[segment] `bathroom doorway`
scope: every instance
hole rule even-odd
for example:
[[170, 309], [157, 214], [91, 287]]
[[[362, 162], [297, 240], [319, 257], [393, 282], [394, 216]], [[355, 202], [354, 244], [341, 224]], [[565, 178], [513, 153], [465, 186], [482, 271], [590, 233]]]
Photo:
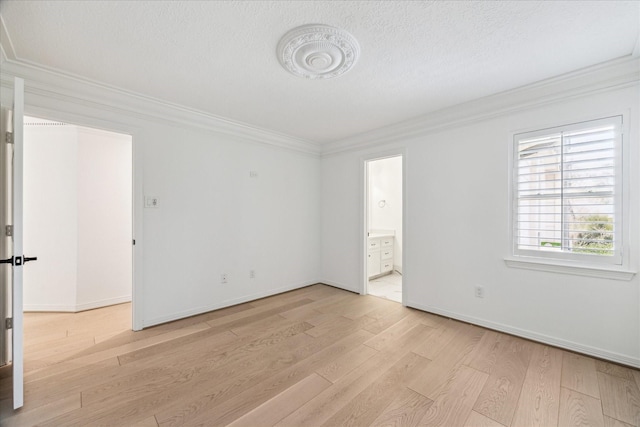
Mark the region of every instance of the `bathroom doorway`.
[[403, 267], [403, 155], [397, 155], [365, 161], [366, 221], [366, 256], [365, 293], [379, 297], [402, 303], [403, 283], [402, 271]]

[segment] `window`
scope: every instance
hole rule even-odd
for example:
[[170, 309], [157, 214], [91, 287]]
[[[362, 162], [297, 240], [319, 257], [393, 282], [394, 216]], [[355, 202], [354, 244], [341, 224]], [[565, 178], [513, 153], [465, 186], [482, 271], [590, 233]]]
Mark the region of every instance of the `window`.
[[587, 263], [622, 264], [622, 161], [622, 116], [601, 119], [514, 135], [513, 206], [513, 235], [514, 255], [553, 259], [562, 259]]

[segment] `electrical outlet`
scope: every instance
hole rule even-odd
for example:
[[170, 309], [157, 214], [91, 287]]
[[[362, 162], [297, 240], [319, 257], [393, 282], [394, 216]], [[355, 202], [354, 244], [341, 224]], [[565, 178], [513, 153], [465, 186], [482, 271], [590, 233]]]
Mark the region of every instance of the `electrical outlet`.
[[255, 270], [250, 270], [249, 275], [250, 278], [253, 279], [255, 278]]
[[476, 285], [475, 288], [475, 297], [478, 298], [484, 298], [484, 287], [479, 285]]
[[158, 208], [159, 206], [159, 201], [158, 197], [154, 196], [145, 196], [145, 208]]
[[225, 272], [224, 274], [221, 274], [221, 284], [226, 284], [228, 281], [228, 276]]

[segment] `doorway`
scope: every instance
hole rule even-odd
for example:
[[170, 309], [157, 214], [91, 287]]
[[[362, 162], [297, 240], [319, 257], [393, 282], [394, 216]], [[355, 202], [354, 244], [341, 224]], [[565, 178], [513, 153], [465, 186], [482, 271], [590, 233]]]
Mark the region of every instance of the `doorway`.
[[[46, 259], [53, 258], [50, 251], [42, 254], [27, 253], [24, 257], [23, 244], [28, 234], [36, 232], [37, 226], [31, 225], [26, 234], [23, 225], [34, 208], [48, 216], [56, 206], [75, 204], [52, 193], [26, 189], [29, 194], [25, 195], [25, 178], [29, 180], [29, 172], [25, 173], [24, 114], [24, 80], [15, 77], [12, 109], [2, 107], [1, 134], [7, 143], [0, 144], [0, 162], [2, 166], [0, 176], [0, 198], [2, 206], [0, 213], [3, 225], [3, 238], [0, 247], [2, 264], [9, 264], [9, 269], [3, 269], [0, 278], [0, 313], [10, 334], [0, 334], [0, 366], [0, 376], [13, 384], [12, 402], [1, 401], [2, 406], [12, 406], [16, 410], [24, 405], [24, 376], [25, 366], [23, 354], [25, 331], [23, 321], [24, 302], [23, 265], [30, 261], [29, 266], [30, 272]], [[140, 330], [142, 322], [137, 310], [132, 309], [134, 285], [133, 275], [135, 262], [134, 258], [133, 221], [135, 217], [136, 229], [141, 229], [141, 211], [133, 209], [134, 179], [134, 149], [132, 136], [85, 128], [86, 132], [118, 135], [127, 139], [127, 161], [121, 164], [128, 175], [126, 190], [118, 195], [128, 199], [129, 208], [121, 213], [129, 220], [126, 235], [125, 263], [129, 273], [125, 281], [128, 285], [126, 305], [129, 312], [126, 330]], [[70, 166], [66, 160], [72, 159], [76, 161], [87, 154], [78, 149], [73, 156], [60, 160], [56, 153], [40, 159], [41, 169], [37, 166], [31, 169], [40, 184], [48, 182], [56, 173], [63, 172], [76, 177], [78, 183], [88, 184], [90, 194], [98, 194], [96, 182], [92, 181], [94, 171], [101, 169], [94, 164]], [[88, 339], [82, 333], [56, 335], [42, 334], [30, 342], [42, 350], [50, 349], [55, 355], [52, 363], [63, 362], [68, 354], [76, 354], [83, 350], [75, 344], [81, 340], [92, 345], [109, 338], [104, 335]], [[81, 311], [104, 305], [105, 300], [97, 298], [83, 305], [79, 291], [66, 307], [57, 305], [63, 311]], [[88, 205], [104, 211], [110, 216], [114, 213], [109, 199], [99, 198]], [[67, 124], [30, 118], [39, 126], [71, 126]], [[57, 228], [71, 235], [76, 227], [57, 222], [51, 228]], [[136, 168], [137, 172], [135, 189], [136, 199], [141, 195], [140, 170]], [[102, 181], [113, 179], [114, 168], [106, 168], [107, 174], [102, 177]], [[30, 368], [37, 369], [44, 361], [34, 359]], [[99, 256], [113, 265], [115, 258], [108, 256]], [[84, 246], [75, 252], [90, 255]], [[78, 319], [75, 324], [83, 328], [85, 319]], [[94, 230], [105, 232], [100, 226], [94, 222]], [[72, 260], [77, 254], [61, 253]], [[43, 311], [56, 308], [47, 303]], [[62, 313], [66, 316], [77, 316], [77, 313]], [[53, 285], [52, 281], [46, 281], [47, 285]], [[64, 339], [65, 343], [53, 342]], [[141, 300], [138, 289], [137, 300]], [[100, 327], [101, 334], [106, 331]], [[26, 200], [33, 196], [33, 201]], [[135, 276], [140, 276], [138, 269]], [[40, 331], [40, 326], [33, 329]], [[58, 345], [72, 344], [64, 347]], [[80, 192], [80, 184], [76, 189]]]
[[38, 262], [24, 274], [24, 312], [78, 312], [117, 304], [130, 303], [132, 298], [133, 264], [132, 237], [133, 233], [132, 184], [132, 136], [33, 117], [24, 117], [24, 246], [30, 251], [38, 254]]
[[403, 155], [388, 156], [365, 161], [365, 185], [366, 259], [365, 293], [379, 297], [402, 303], [403, 284]]

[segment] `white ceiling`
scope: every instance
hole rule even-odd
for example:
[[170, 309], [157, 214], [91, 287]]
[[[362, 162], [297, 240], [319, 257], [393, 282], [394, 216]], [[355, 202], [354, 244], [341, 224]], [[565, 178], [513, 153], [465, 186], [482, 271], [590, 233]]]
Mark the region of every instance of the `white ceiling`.
[[[338, 140], [481, 97], [631, 54], [636, 46], [640, 29], [640, 1], [342, 1], [40, 1], [1, 1], [0, 10], [10, 41], [2, 46], [9, 59], [37, 64], [251, 125], [319, 143]], [[295, 26], [318, 23], [339, 27], [353, 34], [361, 45], [361, 58], [353, 69], [341, 77], [328, 80], [306, 80], [284, 71], [276, 57], [276, 47], [280, 37]]]

